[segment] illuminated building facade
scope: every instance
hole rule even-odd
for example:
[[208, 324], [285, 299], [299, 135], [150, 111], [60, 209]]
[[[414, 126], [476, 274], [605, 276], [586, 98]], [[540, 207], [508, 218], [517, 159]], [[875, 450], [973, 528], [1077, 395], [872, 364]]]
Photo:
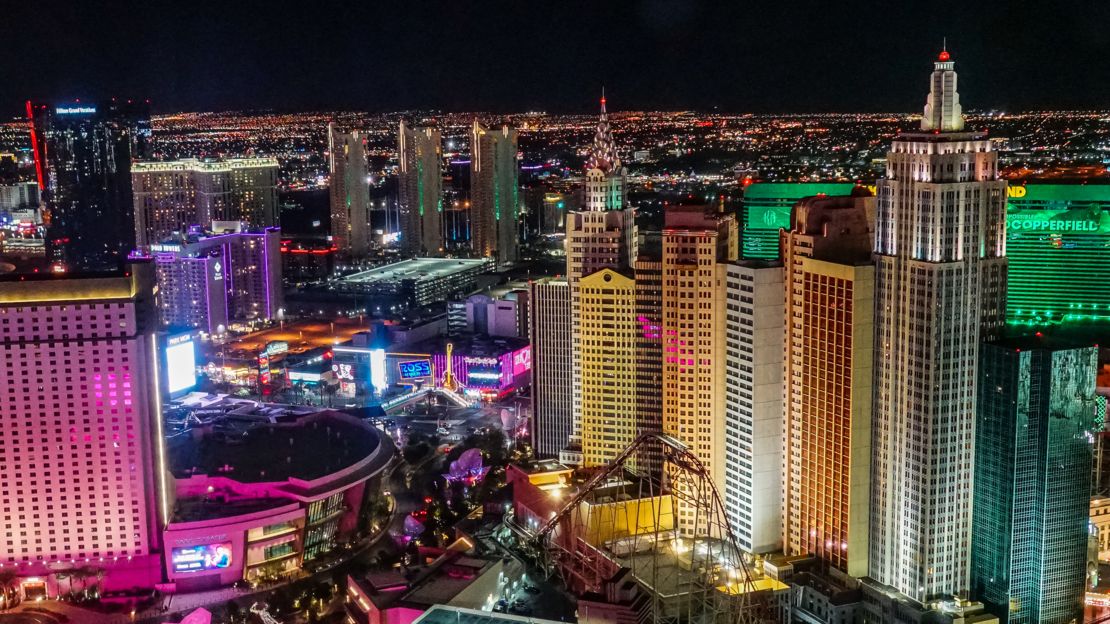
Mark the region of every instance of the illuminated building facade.
[[570, 290], [565, 278], [545, 278], [531, 282], [529, 286], [530, 342], [532, 346], [532, 387], [533, 445], [538, 457], [555, 458], [567, 446], [574, 420], [572, 382], [572, 332]]
[[785, 315], [788, 330], [785, 365], [786, 401], [784, 405], [786, 440], [783, 524], [784, 551], [788, 556], [813, 554], [832, 566], [855, 577], [867, 576], [868, 558], [874, 330], [874, 266], [871, 259], [875, 201], [865, 189], [857, 189], [852, 196], [805, 198], [795, 206], [791, 229], [783, 232], [782, 243], [787, 288]]
[[364, 134], [359, 131], [346, 132], [338, 128], [335, 123], [328, 123], [329, 193], [332, 242], [344, 256], [354, 259], [362, 258], [368, 253], [370, 241], [368, 169]]
[[258, 158], [250, 157], [213, 160], [186, 159], [175, 161], [133, 163], [131, 171], [134, 201], [136, 246], [145, 250], [152, 244], [160, 242], [177, 233], [187, 232], [190, 226], [199, 225], [206, 226], [214, 221], [240, 221], [256, 228], [277, 226], [277, 181], [279, 165], [276, 158]]
[[996, 335], [1003, 323], [1006, 290], [1005, 219], [1006, 182], [998, 178], [997, 153], [983, 133], [964, 131], [953, 63], [945, 51], [935, 65], [929, 98], [920, 132], [898, 134], [888, 155], [886, 175], [878, 184], [875, 256], [876, 266], [875, 400], [873, 410], [872, 512], [869, 575], [918, 601], [965, 592], [969, 588], [973, 471], [973, 447], [966, 441], [974, 432], [979, 343]]
[[[645, 433], [662, 433], [663, 413], [662, 388], [663, 382], [662, 311], [662, 296], [663, 282], [660, 233], [654, 232], [644, 236], [646, 244], [640, 248], [640, 256], [634, 263], [633, 269], [636, 292], [636, 401], [637, 435]], [[636, 467], [641, 473], [658, 474], [662, 466], [662, 457], [659, 449], [653, 445], [644, 445], [640, 454], [636, 459]]]
[[[1008, 188], [1007, 234], [1008, 281], [1007, 304], [1008, 324], [1028, 327], [1110, 321], [1110, 293], [1105, 286], [1110, 277], [1110, 267], [1104, 258], [1110, 242], [1110, 184], [1052, 184], [1031, 182]], [[1053, 284], [1054, 288], [1045, 288], [1044, 284]]]
[[497, 265], [514, 262], [518, 259], [520, 198], [519, 200], [517, 130], [507, 125], [488, 129], [475, 119], [471, 133], [471, 208], [471, 246], [473, 254], [480, 257], [493, 258]]
[[399, 152], [399, 205], [402, 249], [408, 255], [435, 256], [442, 255], [445, 249], [443, 212], [442, 145], [440, 130], [426, 126], [411, 126], [402, 120], [398, 130]]
[[722, 493], [725, 509], [739, 545], [745, 551], [762, 553], [778, 549], [781, 542], [783, 473], [783, 267], [777, 263], [750, 260], [726, 264], [725, 345], [725, 409], [724, 440], [725, 487]]
[[[706, 467], [719, 493], [725, 491], [725, 395], [721, 390], [726, 387], [726, 295], [727, 263], [737, 259], [737, 224], [731, 215], [707, 212], [700, 205], [670, 208], [666, 213], [662, 242], [663, 288], [663, 432], [685, 443]], [[680, 505], [680, 515], [689, 516], [693, 510], [687, 505]], [[693, 528], [693, 520], [686, 517], [685, 526]]]
[[149, 134], [149, 106], [144, 103], [114, 102], [54, 105], [27, 103], [36, 172], [46, 210], [48, 253], [51, 259], [72, 270], [117, 270], [135, 246], [135, 217], [132, 196], [131, 161], [143, 155]]
[[153, 266], [138, 262], [116, 276], [14, 281], [0, 285], [0, 472], [5, 476], [0, 499], [0, 563], [19, 577], [24, 600], [60, 594], [58, 572], [69, 571], [77, 564], [94, 566], [106, 572], [100, 591], [152, 586], [158, 580], [160, 533], [167, 511], [162, 473], [159, 362]]
[[[608, 193], [591, 189], [589, 180], [599, 176], [611, 180], [606, 184], [624, 186], [624, 170], [615, 151], [603, 102], [602, 112], [587, 166], [587, 196], [597, 192], [613, 201], [587, 201], [585, 211], [567, 213], [565, 242], [567, 262], [567, 279], [571, 300], [572, 349], [574, 353], [580, 353], [579, 319], [579, 282], [586, 277], [604, 269], [611, 269], [619, 272], [629, 270], [638, 255], [638, 243], [634, 212], [624, 204], [624, 193]], [[573, 413], [575, 417], [572, 433], [572, 445], [578, 444], [580, 425], [578, 416], [582, 411], [582, 383], [579, 358], [573, 358]], [[610, 178], [620, 178], [619, 183]]]
[[627, 203], [626, 177], [627, 173], [618, 156], [607, 114], [605, 98], [603, 94], [600, 103], [601, 109], [598, 125], [586, 164], [585, 211], [623, 211]]
[[975, 447], [974, 522], [972, 562], [972, 586], [975, 597], [985, 603], [1005, 624], [1041, 623], [1058, 624], [1083, 621], [1087, 562], [1091, 452], [1090, 436], [1094, 428], [1095, 380], [1098, 368], [1097, 346], [1059, 345], [1039, 337], [1008, 339], [982, 346]]
[[279, 228], [267, 228], [262, 231], [250, 231], [237, 226], [231, 232], [221, 227], [222, 234], [194, 233], [151, 246], [156, 265], [159, 290], [158, 305], [162, 323], [169, 327], [194, 328], [212, 334], [223, 334], [233, 323], [279, 319], [282, 315], [283, 305], [281, 240]]
[[583, 466], [602, 466], [615, 458], [636, 439], [637, 431], [637, 338], [640, 328], [636, 320], [637, 304], [636, 282], [629, 276], [611, 269], [603, 269], [579, 280], [578, 317], [579, 348], [575, 353], [581, 373], [581, 441]]
[[740, 216], [741, 246], [741, 257], [747, 259], [757, 259], [774, 260], [780, 258], [780, 230], [789, 230], [791, 226], [791, 212], [795, 203], [803, 198], [821, 195], [835, 196], [849, 194], [855, 185], [851, 183], [825, 182], [817, 183], [769, 182], [757, 182], [745, 187]]

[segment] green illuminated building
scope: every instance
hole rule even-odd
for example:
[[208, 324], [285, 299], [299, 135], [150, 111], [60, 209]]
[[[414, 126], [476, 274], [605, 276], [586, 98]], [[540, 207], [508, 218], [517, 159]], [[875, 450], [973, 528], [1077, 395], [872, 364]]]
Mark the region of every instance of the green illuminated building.
[[1094, 419], [1097, 346], [1054, 344], [1036, 336], [989, 343], [981, 347], [975, 438], [975, 466], [971, 585], [975, 598], [985, 603], [1003, 622], [1009, 624], [1082, 622], [1087, 558], [1089, 501], [1092, 457], [1090, 437]]
[[1110, 321], [1110, 216], [1110, 184], [1031, 184], [1010, 186], [1007, 213], [1007, 255], [1009, 260], [1007, 312], [1009, 324], [1026, 327]]
[[790, 229], [790, 216], [793, 205], [801, 198], [824, 194], [832, 196], [850, 194], [856, 184], [850, 183], [793, 183], [761, 182], [753, 184], [745, 189], [741, 217], [742, 241], [741, 256], [746, 259], [778, 259], [780, 254], [779, 245], [779, 229]]

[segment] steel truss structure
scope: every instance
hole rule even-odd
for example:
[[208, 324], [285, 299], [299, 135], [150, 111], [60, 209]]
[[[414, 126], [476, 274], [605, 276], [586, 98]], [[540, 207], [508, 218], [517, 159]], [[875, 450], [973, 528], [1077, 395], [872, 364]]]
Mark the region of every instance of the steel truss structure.
[[[634, 577], [650, 599], [651, 621], [656, 624], [751, 624], [777, 621], [770, 590], [757, 588], [745, 554], [738, 547], [719, 494], [707, 469], [682, 442], [665, 434], [644, 433], [610, 463], [597, 471], [568, 503], [534, 534], [532, 546], [549, 572], [560, 574], [570, 590], [579, 595], [590, 594], [606, 595], [606, 589], [625, 569]], [[630, 470], [626, 464], [644, 450], [662, 457], [662, 475], [646, 475]]]

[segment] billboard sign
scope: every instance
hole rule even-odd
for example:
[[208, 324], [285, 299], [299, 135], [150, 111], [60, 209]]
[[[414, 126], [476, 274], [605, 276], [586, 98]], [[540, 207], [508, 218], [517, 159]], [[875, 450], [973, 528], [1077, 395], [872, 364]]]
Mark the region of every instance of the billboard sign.
[[232, 542], [217, 543], [175, 548], [171, 551], [171, 565], [174, 573], [184, 573], [229, 568], [232, 561]]
[[187, 334], [169, 337], [165, 351], [167, 373], [168, 391], [171, 395], [194, 387], [197, 383], [196, 374], [196, 352], [192, 335]]
[[398, 363], [399, 371], [401, 379], [413, 379], [426, 377], [430, 377], [432, 373], [430, 361], [426, 359], [422, 360], [404, 361]]
[[531, 344], [520, 349], [513, 353], [513, 373], [514, 377], [531, 371]]

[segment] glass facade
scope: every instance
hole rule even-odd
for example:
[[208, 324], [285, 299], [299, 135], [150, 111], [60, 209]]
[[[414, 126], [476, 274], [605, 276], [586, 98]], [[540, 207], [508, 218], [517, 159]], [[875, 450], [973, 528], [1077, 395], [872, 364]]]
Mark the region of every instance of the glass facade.
[[304, 561], [310, 561], [334, 547], [336, 534], [338, 530], [339, 517], [346, 509], [343, 498], [343, 492], [339, 492], [329, 497], [312, 503], [308, 506], [304, 545]]
[[1005, 624], [1082, 622], [1088, 536], [1088, 514], [1092, 456], [1090, 439], [1094, 418], [1097, 347], [1042, 348], [1037, 338], [986, 344], [982, 348], [975, 440], [975, 484], [972, 547], [972, 586], [974, 597], [984, 602]]
[[818, 195], [849, 195], [854, 187], [855, 183], [794, 183], [760, 182], [745, 188], [741, 216], [741, 257], [747, 259], [779, 259], [779, 229], [791, 229], [790, 216], [793, 205], [802, 198]]
[[1110, 185], [1066, 184], [1034, 184], [1011, 186], [1008, 190], [1007, 220], [1008, 292], [1007, 312], [1009, 324], [1030, 327], [1061, 324], [1110, 321], [1110, 290], [1104, 286], [1110, 278]]
[[37, 175], [48, 217], [48, 248], [51, 258], [74, 270], [117, 270], [135, 245], [134, 212], [132, 197], [131, 161], [147, 154], [149, 147], [150, 123], [149, 106], [145, 103], [108, 102], [95, 104], [51, 105], [27, 102], [27, 112], [31, 129]]

